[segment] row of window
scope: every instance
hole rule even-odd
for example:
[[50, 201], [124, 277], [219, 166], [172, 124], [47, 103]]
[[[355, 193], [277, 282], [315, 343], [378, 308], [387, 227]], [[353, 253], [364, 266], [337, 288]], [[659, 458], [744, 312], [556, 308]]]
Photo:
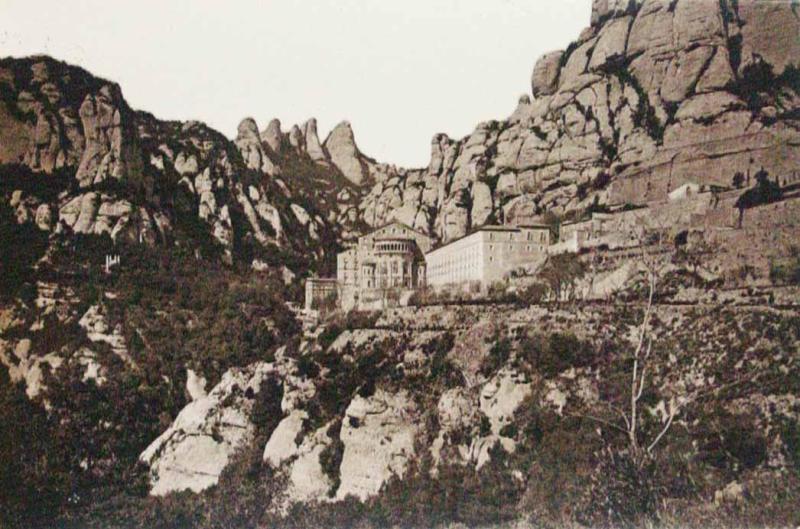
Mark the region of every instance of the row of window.
[[379, 277], [374, 281], [371, 279], [367, 279], [366, 284], [366, 288], [383, 288], [402, 287], [411, 288], [413, 285], [411, 278], [393, 278]]
[[517, 232], [501, 233], [489, 232], [489, 241], [500, 241], [504, 240], [513, 241], [529, 241], [533, 242], [536, 241], [545, 244], [549, 241], [549, 231], [526, 231], [521, 233]]

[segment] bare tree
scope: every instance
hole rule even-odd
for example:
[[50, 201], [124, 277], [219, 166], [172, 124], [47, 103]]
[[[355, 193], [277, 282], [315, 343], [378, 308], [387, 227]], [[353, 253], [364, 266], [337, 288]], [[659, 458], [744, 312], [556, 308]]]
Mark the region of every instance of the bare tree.
[[640, 404], [652, 374], [653, 349], [654, 341], [653, 319], [656, 295], [658, 286], [658, 275], [665, 261], [666, 252], [664, 243], [666, 230], [662, 228], [652, 229], [643, 227], [631, 233], [631, 238], [640, 253], [637, 258], [643, 269], [646, 285], [646, 294], [643, 317], [637, 327], [635, 343], [631, 356], [631, 371], [625, 401], [618, 405], [608, 402], [604, 403], [615, 419], [583, 415], [588, 418], [623, 433], [626, 437], [629, 451], [634, 461], [641, 465], [645, 463], [670, 429], [680, 410], [680, 405], [673, 395], [666, 404], [666, 417], [660, 430], [650, 439], [642, 439]]

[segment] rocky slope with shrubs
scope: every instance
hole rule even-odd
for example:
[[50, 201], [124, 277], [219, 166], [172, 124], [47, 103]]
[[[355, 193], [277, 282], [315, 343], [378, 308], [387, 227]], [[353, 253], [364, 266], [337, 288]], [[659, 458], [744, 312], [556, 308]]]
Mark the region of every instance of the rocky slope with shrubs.
[[743, 306], [658, 304], [647, 327], [650, 346], [639, 404], [636, 439], [647, 449], [647, 458], [636, 457], [628, 435], [631, 364], [646, 306], [633, 289], [627, 304], [451, 306], [398, 309], [379, 315], [352, 315], [328, 321], [320, 332], [279, 349], [271, 360], [228, 371], [213, 389], [185, 407], [173, 424], [140, 455], [147, 471], [148, 499], [134, 499], [102, 521], [107, 526], [174, 524], [193, 519], [197, 527], [427, 526], [457, 522], [471, 526], [625, 526], [657, 521], [668, 526], [795, 525], [799, 521], [793, 505], [800, 490], [798, 371], [800, 324], [796, 310]]
[[[284, 131], [280, 122], [243, 119], [232, 140], [199, 122], [168, 122], [129, 107], [118, 85], [47, 57], [0, 60], [0, 419], [0, 519], [2, 527], [237, 527], [566, 525], [619, 526], [659, 521], [666, 525], [796, 525], [800, 466], [797, 290], [746, 293], [730, 290], [727, 277], [697, 276], [697, 261], [672, 268], [647, 331], [652, 341], [633, 437], [629, 404], [636, 330], [644, 314], [642, 290], [632, 266], [600, 296], [609, 303], [547, 304], [537, 295], [463, 307], [452, 295], [433, 300], [441, 306], [334, 317], [306, 333], [291, 309], [308, 274], [329, 274], [341, 243], [394, 218], [448, 241], [483, 223], [536, 220], [546, 213], [573, 218], [592, 207], [657, 199], [684, 181], [728, 185], [734, 172], [785, 175], [798, 163], [798, 9], [793, 3], [595, 0], [591, 25], [567, 51], [547, 54], [533, 68], [532, 90], [509, 119], [479, 125], [467, 139], [434, 138], [429, 167], [409, 170], [380, 163], [361, 153], [346, 121], [320, 140], [315, 119]], [[782, 218], [780, 241], [791, 239], [793, 209], [766, 209], [758, 215]], [[797, 252], [786, 259], [775, 278], [797, 283]], [[687, 276], [692, 288], [673, 287]], [[108, 256], [120, 263], [105, 271]]]

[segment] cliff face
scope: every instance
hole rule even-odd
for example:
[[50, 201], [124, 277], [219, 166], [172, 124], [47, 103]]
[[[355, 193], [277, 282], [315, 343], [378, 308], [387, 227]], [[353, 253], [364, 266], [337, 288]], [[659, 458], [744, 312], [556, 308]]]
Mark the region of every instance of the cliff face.
[[[140, 456], [150, 469], [151, 496], [163, 496], [186, 489], [204, 492], [204, 510], [217, 524], [238, 511], [248, 525], [307, 527], [360, 525], [371, 527], [447, 523], [499, 527], [516, 520], [523, 528], [576, 521], [589, 526], [616, 526], [604, 502], [620, 501], [634, 511], [650, 489], [629, 490], [618, 501], [604, 496], [622, 493], [621, 478], [602, 463], [620, 441], [613, 409], [625, 410], [628, 375], [622, 357], [635, 346], [635, 331], [640, 312], [620, 305], [547, 310], [537, 307], [433, 307], [390, 310], [376, 322], [331, 322], [323, 334], [277, 352], [275, 362], [229, 371], [208, 395], [189, 404], [173, 424]], [[796, 420], [800, 402], [793, 392], [797, 370], [797, 317], [790, 311], [737, 307], [707, 308], [660, 306], [653, 316], [660, 322], [646, 376], [647, 394], [642, 406], [642, 439], [653, 439], [664, 426], [677, 402], [681, 412], [655, 452], [661, 465], [652, 484], [667, 504], [681, 506], [661, 511], [678, 526], [696, 526], [709, 517], [730, 525], [745, 494], [752, 498], [785, 486], [787, 492], [797, 486], [791, 467], [793, 444], [781, 425]], [[267, 487], [251, 497], [242, 492], [254, 466], [264, 469]], [[280, 387], [268, 418], [256, 412], [263, 388]], [[786, 485], [769, 485], [768, 477], [788, 473]]]
[[688, 181], [729, 186], [734, 173], [765, 169], [778, 177], [794, 171], [800, 158], [800, 77], [797, 67], [800, 62], [800, 11], [790, 2], [679, 0], [614, 1], [598, 0], [593, 5], [592, 23], [566, 51], [551, 52], [538, 60], [532, 74], [532, 97], [523, 95], [515, 112], [508, 119], [479, 124], [470, 136], [457, 141], [440, 134], [433, 139], [430, 165], [425, 170], [401, 172], [398, 178], [376, 184], [364, 199], [365, 220], [374, 226], [395, 217], [447, 240], [460, 236], [470, 228], [491, 221], [523, 222], [549, 211], [559, 214], [584, 209], [597, 200], [599, 204], [641, 203], [664, 198], [669, 191]]
[[[115, 240], [143, 240], [152, 244], [170, 242], [183, 236], [180, 228], [199, 223], [202, 232], [221, 248], [228, 261], [242, 256], [268, 259], [263, 254], [277, 249], [314, 257], [308, 264], [322, 263], [345, 229], [356, 222], [339, 219], [336, 200], [329, 200], [350, 185], [335, 169], [315, 168], [316, 174], [309, 176], [303, 170], [313, 152], [288, 151], [279, 155], [262, 142], [254, 119], [244, 119], [233, 142], [199, 122], [164, 122], [146, 113], [130, 109], [117, 85], [95, 77], [81, 69], [44, 57], [0, 60], [0, 90], [3, 100], [0, 106], [0, 163], [4, 168], [4, 183], [9, 195], [17, 190], [15, 205], [18, 219], [46, 217], [39, 227], [58, 233], [108, 234]], [[24, 183], [25, 175], [52, 175], [45, 186], [20, 185], [21, 189], [14, 189], [14, 182]], [[281, 172], [280, 163], [295, 169]]]
[[[448, 241], [483, 223], [532, 221], [545, 213], [578, 214], [589, 206], [654, 201], [685, 182], [730, 185], [733, 174], [763, 169], [780, 178], [800, 162], [800, 11], [794, 3], [721, 0], [595, 0], [589, 28], [566, 50], [546, 54], [533, 67], [531, 91], [506, 120], [482, 123], [465, 139], [434, 136], [428, 168], [405, 169], [379, 163], [360, 152], [350, 125], [342, 122], [323, 142], [313, 119], [284, 131], [276, 119], [264, 127], [246, 117], [231, 140], [199, 122], [167, 122], [129, 107], [117, 85], [46, 57], [0, 60], [0, 423], [11, 425], [0, 438], [0, 525], [49, 525], [124, 527], [173, 521], [175, 526], [429, 526], [456, 522], [478, 527], [513, 520], [621, 526], [617, 514], [634, 499], [646, 517], [663, 510], [680, 525], [699, 525], [726, 515], [731, 525], [798, 525], [797, 512], [784, 512], [800, 494], [797, 287], [740, 292], [694, 281], [655, 309], [653, 358], [642, 403], [642, 439], [654, 439], [677, 401], [682, 411], [645, 476], [655, 481], [632, 482], [621, 435], [636, 327], [641, 320], [636, 269], [626, 264], [587, 286], [613, 303], [563, 307], [541, 305], [408, 308], [385, 312], [378, 321], [354, 313], [304, 335], [286, 301], [298, 298], [302, 273], [329, 273], [338, 244], [394, 218]], [[774, 254], [792, 246], [797, 226], [797, 195], [786, 201], [752, 209], [740, 230], [715, 230], [710, 242], [726, 251], [707, 252], [692, 271], [735, 268], [745, 281], [757, 263], [771, 274]], [[669, 265], [658, 283], [673, 288], [689, 271]], [[726, 217], [737, 197], [732, 192], [711, 215]], [[119, 252], [123, 262], [108, 273], [102, 258]], [[682, 210], [689, 223], [701, 210]]]

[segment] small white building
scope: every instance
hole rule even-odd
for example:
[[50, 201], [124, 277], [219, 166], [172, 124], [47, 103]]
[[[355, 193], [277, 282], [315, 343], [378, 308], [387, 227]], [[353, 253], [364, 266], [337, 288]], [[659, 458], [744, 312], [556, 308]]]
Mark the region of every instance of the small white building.
[[668, 200], [673, 201], [682, 200], [700, 193], [704, 191], [704, 187], [694, 182], [688, 182], [668, 193]]

